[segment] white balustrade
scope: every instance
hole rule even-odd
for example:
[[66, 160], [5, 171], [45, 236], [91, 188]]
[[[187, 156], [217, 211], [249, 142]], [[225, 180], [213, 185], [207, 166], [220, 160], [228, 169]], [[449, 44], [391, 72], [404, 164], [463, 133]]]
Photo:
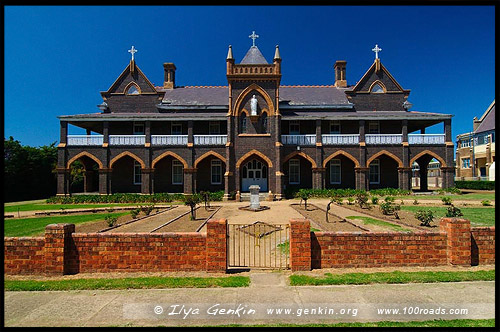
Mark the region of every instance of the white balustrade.
[[145, 143], [145, 135], [109, 135], [109, 144], [112, 145], [144, 145]]
[[314, 134], [310, 135], [281, 135], [282, 143], [285, 145], [297, 145], [301, 146], [314, 145], [316, 144], [316, 136], [317, 135]]
[[194, 145], [225, 145], [227, 141], [227, 135], [194, 135]]
[[152, 135], [151, 138], [151, 144], [154, 145], [187, 145], [188, 139], [188, 135]]
[[402, 134], [366, 134], [365, 136], [365, 140], [366, 144], [377, 145], [398, 144], [402, 144]]
[[445, 134], [409, 134], [408, 137], [408, 142], [410, 145], [413, 144], [422, 144], [426, 145], [441, 144], [445, 144]]
[[99, 146], [103, 144], [103, 135], [68, 135], [67, 138], [67, 145], [70, 146]]
[[359, 134], [325, 134], [323, 135], [322, 136], [322, 144], [325, 145], [352, 145], [359, 144]]

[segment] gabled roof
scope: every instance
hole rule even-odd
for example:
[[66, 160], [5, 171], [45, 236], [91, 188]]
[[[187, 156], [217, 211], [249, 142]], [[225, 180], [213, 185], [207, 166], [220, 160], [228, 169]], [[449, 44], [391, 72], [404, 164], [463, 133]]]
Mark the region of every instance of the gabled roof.
[[268, 63], [260, 51], [257, 46], [251, 46], [250, 48], [243, 59], [240, 63], [241, 64], [268, 64]]
[[360, 89], [360, 87], [372, 74], [377, 68], [377, 63], [380, 67], [380, 71], [381, 69], [387, 76], [401, 92], [409, 93], [410, 90], [406, 90], [401, 87], [401, 86], [395, 79], [387, 69], [380, 61], [380, 59], [376, 59], [374, 62], [362, 77], [356, 84], [352, 89], [351, 91], [356, 92]]
[[481, 122], [477, 129], [474, 132], [475, 134], [488, 131], [493, 130], [495, 130], [495, 99], [478, 121]]
[[106, 91], [101, 92], [101, 96], [104, 92], [104, 94], [111, 93], [114, 89], [115, 91], [117, 87], [124, 78], [131, 73], [131, 68], [133, 71], [137, 71], [138, 74], [142, 76], [146, 83], [150, 86], [152, 91], [150, 92], [155, 92], [157, 91], [155, 87], [149, 80], [146, 76], [140, 69], [137, 65], [134, 60], [131, 60], [129, 64], [122, 72], [110, 87], [110, 88]]

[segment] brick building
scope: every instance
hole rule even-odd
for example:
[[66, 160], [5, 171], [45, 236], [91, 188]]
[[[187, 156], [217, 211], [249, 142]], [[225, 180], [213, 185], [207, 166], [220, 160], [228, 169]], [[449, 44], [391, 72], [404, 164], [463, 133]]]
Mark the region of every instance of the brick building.
[[[355, 85], [347, 85], [346, 61], [335, 61], [331, 85], [281, 85], [281, 56], [277, 45], [270, 64], [255, 44], [256, 40], [240, 62], [236, 62], [230, 45], [226, 59], [227, 86], [180, 86], [176, 84], [176, 65], [164, 62], [164, 86], [154, 86], [135, 62], [132, 49], [132, 59], [108, 90], [101, 92], [103, 100], [98, 113], [60, 116], [60, 137], [58, 165], [58, 195], [70, 195], [70, 166], [78, 159], [85, 167], [85, 191], [106, 194], [118, 192], [136, 192], [140, 193], [213, 191], [225, 190], [225, 198], [246, 193], [250, 185], [257, 184], [273, 198], [280, 199], [287, 189], [306, 188], [348, 188], [369, 189], [390, 187], [411, 189], [412, 163], [417, 162], [421, 170], [425, 170], [431, 158], [440, 161], [444, 187], [454, 186], [453, 142], [451, 136], [451, 115], [410, 111], [411, 104], [407, 100], [411, 90], [403, 89], [378, 58], [379, 47], [375, 47], [376, 59]], [[425, 128], [443, 122], [443, 134], [425, 134]], [[87, 135], [68, 135], [68, 125], [84, 128]], [[421, 187], [426, 190], [427, 172], [422, 172]]]
[[476, 116], [473, 119], [473, 131], [468, 133], [457, 135], [456, 140], [457, 144], [456, 157], [456, 177], [461, 180], [494, 180], [495, 146], [495, 99], [478, 120]]

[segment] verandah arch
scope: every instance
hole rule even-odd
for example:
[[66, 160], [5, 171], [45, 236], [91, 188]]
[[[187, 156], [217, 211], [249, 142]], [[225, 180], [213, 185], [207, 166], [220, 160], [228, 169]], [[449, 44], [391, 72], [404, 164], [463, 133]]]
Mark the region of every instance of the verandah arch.
[[400, 158], [397, 157], [397, 156], [386, 150], [382, 150], [376, 153], [368, 159], [366, 163], [366, 167], [369, 167], [370, 163], [374, 160], [378, 158], [383, 155], [385, 155], [391, 158], [398, 163], [398, 167], [403, 167], [403, 163]]
[[225, 180], [224, 175], [226, 167], [226, 159], [220, 154], [214, 151], [208, 151], [196, 159], [193, 166], [196, 170], [195, 184], [194, 191], [198, 192], [203, 191], [208, 191], [212, 192], [224, 190], [225, 188]]
[[282, 164], [282, 168], [284, 176], [284, 185], [288, 188], [298, 189], [303, 188], [313, 188], [313, 175], [312, 170], [318, 168], [315, 160], [305, 153], [301, 151], [293, 151], [284, 158]]
[[66, 168], [69, 169], [72, 163], [77, 160], [84, 156], [88, 157], [96, 162], [99, 167], [99, 169], [104, 169], [103, 164], [97, 157], [90, 153], [86, 151], [84, 151], [79, 153], [70, 159], [67, 163], [67, 164]]
[[282, 163], [285, 164], [287, 161], [296, 156], [300, 156], [304, 158], [310, 162], [312, 168], [317, 168], [317, 165], [313, 158], [301, 151], [295, 151], [289, 154], [285, 157], [284, 158]]
[[399, 188], [399, 169], [403, 167], [402, 161], [395, 155], [385, 150], [383, 150], [376, 153], [367, 160], [366, 165], [369, 169], [367, 181], [369, 189], [390, 188]]
[[196, 159], [193, 166], [195, 168], [197, 168], [199, 163], [204, 159], [210, 156], [213, 156], [219, 159], [225, 163], [226, 163], [226, 158], [223, 157], [223, 156], [216, 152], [212, 151], [208, 151]]
[[323, 165], [321, 166], [325, 167], [329, 161], [340, 155], [344, 156], [348, 158], [354, 162], [355, 167], [359, 167], [360, 165], [357, 159], [347, 152], [343, 151], [344, 150], [340, 150], [333, 153], [325, 159], [324, 158]]
[[[419, 187], [420, 191], [428, 191], [428, 168], [429, 164], [433, 158], [439, 161], [441, 167], [448, 167], [444, 159], [432, 151], [428, 150], [424, 150], [419, 153], [413, 157], [410, 161], [411, 166], [415, 161], [419, 166], [419, 175], [416, 177], [419, 181], [414, 184]], [[440, 175], [435, 175], [434, 179], [435, 181], [435, 185], [439, 187], [439, 181]], [[413, 178], [412, 181], [413, 184]]]
[[129, 151], [124, 151], [110, 160], [109, 167], [111, 170], [111, 192], [115, 193], [120, 192], [126, 192], [128, 193], [133, 192], [137, 193], [141, 192], [142, 184], [142, 172], [141, 170], [146, 168], [146, 164], [140, 157]]
[[419, 153], [412, 158], [411, 158], [410, 162], [410, 166], [418, 159], [423, 156], [427, 154], [433, 157], [439, 161], [441, 165], [441, 167], [447, 167], [447, 165], [444, 159], [434, 152], [433, 152], [429, 150], [424, 150]]
[[236, 167], [238, 186], [239, 190], [245, 192], [249, 190], [249, 186], [254, 185], [259, 185], [262, 191], [266, 191], [270, 189], [270, 176], [271, 172], [270, 170], [273, 166], [272, 161], [260, 151], [253, 149], [242, 156], [236, 163]]
[[128, 156], [137, 161], [141, 166], [141, 168], [146, 168], [146, 166], [143, 160], [133, 153], [132, 153], [128, 151], [124, 151], [116, 156], [110, 161], [109, 168], [113, 168], [113, 165], [120, 159], [126, 156]]
[[184, 192], [184, 171], [189, 168], [187, 162], [179, 155], [171, 151], [166, 151], [161, 154], [152, 161], [152, 169], [154, 169], [153, 178], [153, 183], [152, 187], [154, 192], [161, 192], [180, 193]]
[[[67, 181], [70, 181], [67, 185], [68, 193], [79, 192], [89, 193], [94, 192], [99, 189], [99, 170], [104, 169], [103, 163], [94, 155], [86, 151], [83, 151], [72, 157], [67, 163], [66, 169], [68, 170], [69, 174]], [[84, 168], [75, 172], [72, 170], [76, 161], [82, 163], [77, 168], [83, 167]]]

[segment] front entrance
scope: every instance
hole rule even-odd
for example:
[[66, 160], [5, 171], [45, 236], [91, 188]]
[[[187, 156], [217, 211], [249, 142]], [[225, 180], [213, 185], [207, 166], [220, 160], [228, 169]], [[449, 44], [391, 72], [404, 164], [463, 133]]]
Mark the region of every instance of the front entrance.
[[267, 166], [257, 159], [253, 159], [247, 163], [242, 167], [242, 192], [248, 192], [251, 185], [258, 185], [261, 192], [268, 192], [268, 171]]

